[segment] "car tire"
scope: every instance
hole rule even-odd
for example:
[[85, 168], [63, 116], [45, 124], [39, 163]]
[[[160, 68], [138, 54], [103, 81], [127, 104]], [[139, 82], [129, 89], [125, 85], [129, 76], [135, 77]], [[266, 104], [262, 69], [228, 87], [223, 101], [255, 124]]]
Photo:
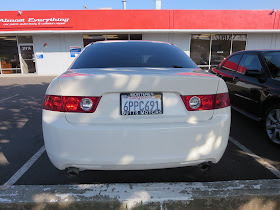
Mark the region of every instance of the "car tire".
[[266, 133], [271, 143], [276, 144], [280, 146], [280, 104], [275, 104], [266, 109], [265, 113], [264, 124]]

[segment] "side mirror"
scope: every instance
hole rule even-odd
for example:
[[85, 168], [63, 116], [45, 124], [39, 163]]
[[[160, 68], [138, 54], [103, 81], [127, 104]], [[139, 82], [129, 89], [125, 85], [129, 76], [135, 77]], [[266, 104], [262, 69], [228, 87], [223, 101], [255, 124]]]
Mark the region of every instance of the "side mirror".
[[262, 75], [262, 72], [258, 70], [248, 69], [245, 71], [245, 75], [248, 76], [254, 77], [258, 77]]

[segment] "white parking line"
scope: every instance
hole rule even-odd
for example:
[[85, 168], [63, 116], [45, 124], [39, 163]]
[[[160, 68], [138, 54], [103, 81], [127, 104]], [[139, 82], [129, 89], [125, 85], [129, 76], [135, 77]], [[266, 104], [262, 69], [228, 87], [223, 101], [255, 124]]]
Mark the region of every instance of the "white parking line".
[[8, 181], [2, 186], [4, 187], [8, 187], [14, 185], [24, 174], [40, 157], [43, 154], [45, 150], [45, 146], [43, 146], [26, 162]]
[[14, 97], [18, 96], [20, 94], [16, 94], [16, 95], [10, 97], [0, 100], [0, 102], [5, 101]]
[[229, 140], [237, 146], [246, 153], [246, 154], [255, 159], [255, 160], [266, 168], [279, 178], [280, 178], [280, 171], [274, 167], [274, 166], [267, 162], [263, 159], [248, 149], [243, 145], [231, 137], [229, 137]]

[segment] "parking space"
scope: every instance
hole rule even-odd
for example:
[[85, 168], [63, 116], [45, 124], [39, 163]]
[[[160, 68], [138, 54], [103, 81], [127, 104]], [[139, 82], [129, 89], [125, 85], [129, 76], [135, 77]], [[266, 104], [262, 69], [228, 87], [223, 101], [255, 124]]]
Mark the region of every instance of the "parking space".
[[[164, 182], [222, 181], [231, 180], [268, 179], [274, 179], [278, 177], [266, 168], [269, 164], [280, 171], [280, 164], [279, 147], [273, 145], [268, 142], [260, 124], [251, 120], [232, 110], [232, 124], [230, 136], [243, 147], [238, 146], [230, 140], [225, 154], [220, 162], [212, 167], [210, 171], [206, 173], [202, 173], [198, 167], [189, 167], [170, 169], [139, 171], [82, 171], [78, 177], [71, 177], [67, 176], [66, 172], [57, 170], [50, 162], [45, 152], [35, 158], [29, 169], [15, 180], [17, 185], [34, 185], [43, 184], [47, 185], [89, 183], [107, 183]], [[0, 79], [0, 181], [0, 185], [5, 183], [38, 151], [43, 147], [43, 139], [41, 125], [41, 109], [45, 91], [49, 83], [54, 77], [4, 77]], [[244, 151], [244, 146], [263, 161], [256, 161], [255, 156], [251, 155]]]
[[74, 184], [82, 183], [80, 184], [105, 183], [135, 183], [158, 182], [197, 182], [216, 181], [239, 180], [264, 179], [273, 179], [278, 178], [250, 157], [243, 154], [237, 147], [230, 143], [223, 158], [218, 164], [213, 166], [211, 170], [207, 173], [202, 173], [198, 167], [187, 167], [171, 169], [150, 170], [144, 171], [82, 171], [78, 177], [71, 177], [67, 176], [66, 172], [57, 170], [50, 162], [45, 152], [40, 158], [22, 177], [16, 184], [24, 185], [41, 184], [47, 185], [60, 184]]
[[1, 166], [0, 175], [0, 184], [4, 183], [35, 153], [36, 153], [43, 144], [43, 141], [41, 125], [41, 111], [44, 93], [49, 83], [54, 77], [6, 77], [4, 78], [0, 78], [0, 120], [0, 168]]
[[252, 151], [256, 154], [260, 156], [267, 162], [271, 164], [279, 170], [280, 170], [280, 158], [279, 154], [280, 150], [280, 146], [270, 143], [267, 137], [263, 127], [262, 123], [260, 123], [250, 119], [243, 115], [233, 110], [232, 113], [232, 120], [231, 131], [230, 136], [239, 141], [243, 145]]

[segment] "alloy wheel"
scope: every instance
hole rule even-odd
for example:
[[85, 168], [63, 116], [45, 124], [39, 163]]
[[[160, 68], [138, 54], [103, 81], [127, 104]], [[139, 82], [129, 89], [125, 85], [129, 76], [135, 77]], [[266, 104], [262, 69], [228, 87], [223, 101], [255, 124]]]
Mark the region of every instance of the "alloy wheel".
[[266, 118], [266, 131], [268, 135], [268, 136], [273, 143], [280, 144], [280, 109], [272, 109], [268, 114]]

